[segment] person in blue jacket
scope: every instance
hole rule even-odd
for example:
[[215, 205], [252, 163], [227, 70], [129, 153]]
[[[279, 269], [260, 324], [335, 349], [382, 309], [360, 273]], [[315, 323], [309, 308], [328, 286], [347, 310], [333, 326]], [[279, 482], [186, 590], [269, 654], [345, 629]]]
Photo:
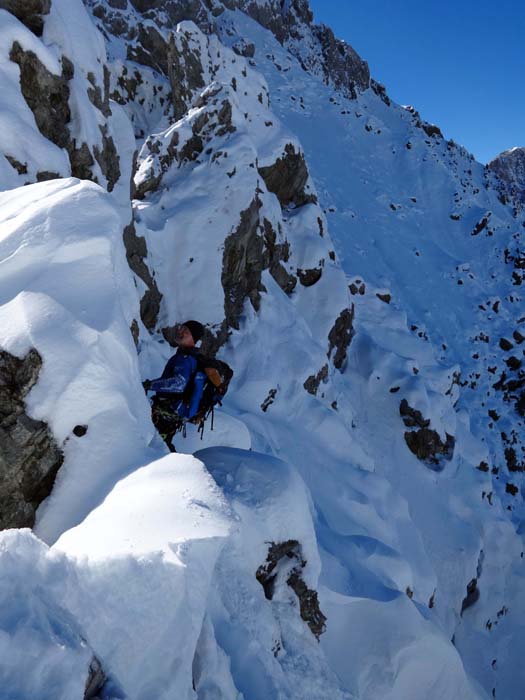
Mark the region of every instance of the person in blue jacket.
[[185, 422], [199, 423], [202, 419], [200, 407], [205, 387], [207, 381], [211, 382], [218, 392], [221, 392], [222, 379], [218, 369], [218, 362], [202, 355], [196, 347], [196, 343], [201, 339], [204, 333], [204, 326], [196, 321], [190, 320], [176, 327], [175, 332], [176, 352], [168, 361], [160, 378], [152, 380], [147, 380], [143, 383], [145, 390], [155, 392], [152, 403], [152, 420], [171, 451], [175, 451], [172, 441], [174, 434], [183, 427]]

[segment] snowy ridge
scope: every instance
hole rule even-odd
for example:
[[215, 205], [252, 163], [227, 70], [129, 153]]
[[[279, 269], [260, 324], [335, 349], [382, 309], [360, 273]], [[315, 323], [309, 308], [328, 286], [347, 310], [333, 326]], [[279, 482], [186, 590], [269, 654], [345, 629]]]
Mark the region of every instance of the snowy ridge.
[[[35, 606], [0, 607], [0, 685], [14, 697], [261, 699], [520, 699], [525, 680], [519, 657], [523, 638], [522, 435], [523, 404], [520, 212], [506, 205], [493, 175], [411, 110], [392, 103], [348, 46], [343, 67], [329, 59], [334, 36], [313, 24], [307, 2], [169, 2], [160, 10], [118, 0], [85, 3], [53, 0], [40, 37], [2, 10], [0, 81], [10, 92], [0, 196], [0, 349], [11, 363], [36, 351], [43, 360], [28, 394], [15, 401], [20, 423], [35, 419], [47, 426], [63, 458], [51, 495], [36, 512], [35, 532], [50, 548], [27, 530], [0, 532], [1, 600], [17, 600], [20, 585]], [[140, 380], [157, 376], [173, 351], [169, 343], [172, 325], [191, 316], [207, 324], [205, 343], [236, 370], [214, 431], [181, 438], [172, 457], [154, 432]], [[22, 70], [30, 50], [58, 83], [44, 73], [63, 101], [50, 120], [32, 111]], [[28, 125], [24, 142], [9, 126], [18, 118]], [[21, 650], [27, 641], [43, 661], [37, 666]], [[23, 187], [43, 173], [65, 177]], [[26, 53], [12, 61], [15, 40]]]

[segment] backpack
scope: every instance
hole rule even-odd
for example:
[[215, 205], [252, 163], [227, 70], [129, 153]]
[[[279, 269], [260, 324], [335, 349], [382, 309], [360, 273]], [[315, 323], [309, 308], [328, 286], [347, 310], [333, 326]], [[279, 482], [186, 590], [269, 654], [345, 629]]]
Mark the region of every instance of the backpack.
[[199, 406], [199, 412], [202, 417], [202, 419], [199, 427], [201, 431], [201, 440], [204, 428], [204, 422], [211, 413], [211, 430], [213, 430], [214, 418], [214, 409], [216, 405], [222, 405], [222, 400], [227, 392], [234, 373], [230, 366], [226, 362], [219, 360], [215, 360], [214, 362], [219, 373], [222, 381], [220, 388], [215, 387], [213, 383], [208, 378], [206, 380], [202, 397]]

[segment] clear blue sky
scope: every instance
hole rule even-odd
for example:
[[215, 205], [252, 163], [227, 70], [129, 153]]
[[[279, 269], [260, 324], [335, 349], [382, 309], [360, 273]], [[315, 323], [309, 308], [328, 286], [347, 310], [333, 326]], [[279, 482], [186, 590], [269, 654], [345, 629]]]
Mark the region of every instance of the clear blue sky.
[[309, 0], [316, 22], [328, 24], [337, 36], [347, 41], [369, 64], [372, 76], [386, 86], [388, 94], [398, 103], [411, 104], [420, 111], [423, 118], [440, 126], [445, 136], [465, 146], [482, 162], [486, 162], [503, 150], [515, 146], [525, 146], [525, 0], [389, 0]]

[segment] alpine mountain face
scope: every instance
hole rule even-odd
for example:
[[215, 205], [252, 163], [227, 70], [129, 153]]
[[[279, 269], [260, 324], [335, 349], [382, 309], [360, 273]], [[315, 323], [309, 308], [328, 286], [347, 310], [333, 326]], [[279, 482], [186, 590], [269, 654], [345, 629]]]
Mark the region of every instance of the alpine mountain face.
[[[521, 238], [525, 222], [523, 149], [511, 149], [485, 167], [412, 108], [395, 104], [354, 49], [315, 21], [306, 0], [0, 0], [0, 80], [6, 108], [0, 113], [0, 519], [1, 527], [34, 529], [0, 532], [0, 602], [0, 679], [9, 697], [252, 700], [420, 700], [521, 700], [525, 677], [521, 656], [524, 627], [525, 318], [521, 289], [525, 276]], [[142, 381], [160, 376], [173, 351], [174, 326], [190, 317], [206, 325], [201, 351], [225, 359], [235, 372], [213, 428], [200, 433], [190, 424], [171, 455], [153, 427]]]

